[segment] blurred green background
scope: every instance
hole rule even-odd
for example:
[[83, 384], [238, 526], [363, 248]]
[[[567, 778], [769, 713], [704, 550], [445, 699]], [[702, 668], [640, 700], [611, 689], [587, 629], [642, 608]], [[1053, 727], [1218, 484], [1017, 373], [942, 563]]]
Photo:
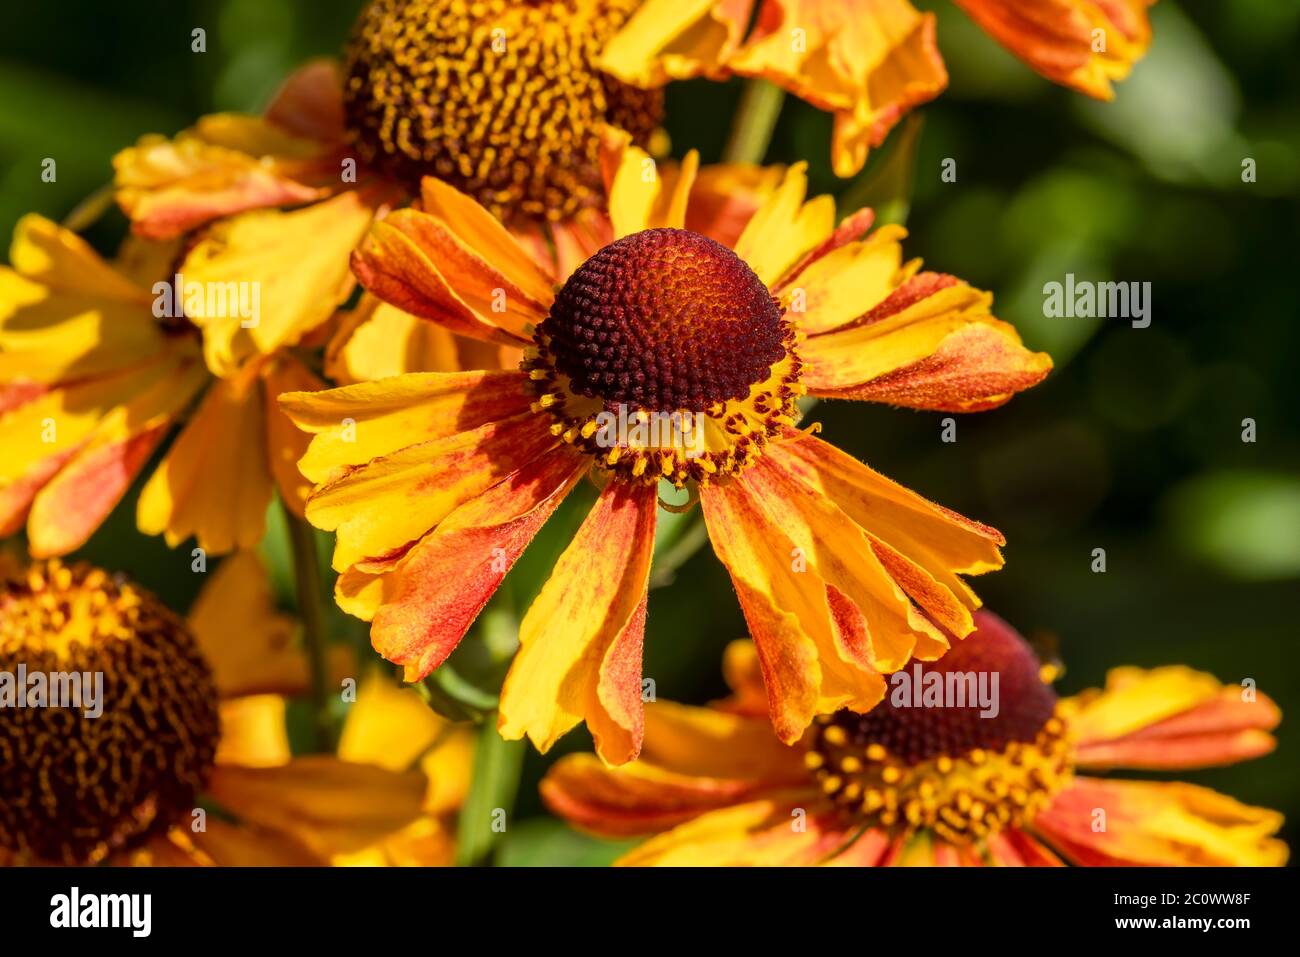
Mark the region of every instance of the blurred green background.
[[[1056, 646], [1068, 669], [1059, 686], [1067, 693], [1099, 683], [1111, 665], [1185, 662], [1234, 683], [1251, 677], [1288, 712], [1278, 753], [1247, 765], [1180, 776], [1286, 812], [1292, 844], [1300, 811], [1295, 755], [1300, 686], [1295, 650], [1300, 603], [1300, 285], [1297, 274], [1300, 239], [1300, 5], [1293, 0], [1161, 1], [1152, 11], [1155, 45], [1109, 105], [1054, 88], [1000, 49], [949, 3], [917, 3], [940, 13], [939, 43], [952, 77], [948, 92], [897, 130], [856, 181], [837, 181], [828, 169], [830, 117], [788, 97], [768, 156], [771, 161], [809, 160], [814, 190], [872, 200], [911, 229], [907, 252], [995, 293], [995, 313], [1018, 326], [1030, 346], [1051, 352], [1057, 369], [1044, 385], [990, 414], [958, 418], [956, 443], [941, 442], [942, 416], [837, 402], [814, 408], [829, 439], [930, 498], [1000, 528], [1009, 539], [1006, 569], [975, 582], [987, 605], [1030, 636]], [[360, 4], [354, 0], [213, 0], [209, 2], [53, 0], [0, 9], [0, 233], [28, 210], [60, 218], [110, 178], [110, 156], [145, 132], [175, 133], [206, 111], [259, 109], [287, 73], [308, 56], [338, 53]], [[660, 697], [702, 702], [723, 692], [717, 665], [723, 646], [746, 631], [724, 571], [706, 548], [651, 594], [645, 669]], [[199, 587], [186, 549], [173, 552], [134, 531], [134, 494], [82, 553], [95, 562], [129, 573], [183, 607]], [[519, 809], [501, 855], [505, 863], [599, 862], [613, 852], [544, 818], [534, 784], [548, 760], [529, 754]], [[1152, 282], [1152, 324], [1043, 317], [1042, 287], [1069, 272], [1081, 279]], [[699, 81], [669, 88], [667, 126], [677, 155], [697, 146], [709, 162], [721, 151], [740, 85]], [[107, 250], [124, 226], [115, 212], [90, 233]], [[338, 617], [337, 636], [364, 644], [364, 628]], [[272, 527], [269, 550], [284, 587], [280, 529]], [[207, 53], [189, 49], [194, 27], [207, 30]], [[39, 179], [46, 156], [58, 161], [57, 183]], [[1107, 572], [1090, 571], [1095, 548], [1106, 549]], [[941, 182], [941, 165], [956, 160], [957, 181]], [[1246, 158], [1256, 161], [1257, 182], [1241, 182]], [[1257, 441], [1241, 441], [1246, 418], [1256, 421]], [[577, 731], [557, 751], [588, 746]], [[570, 506], [555, 524], [573, 523], [578, 510]], [[529, 552], [526, 564], [544, 565], [548, 556]]]

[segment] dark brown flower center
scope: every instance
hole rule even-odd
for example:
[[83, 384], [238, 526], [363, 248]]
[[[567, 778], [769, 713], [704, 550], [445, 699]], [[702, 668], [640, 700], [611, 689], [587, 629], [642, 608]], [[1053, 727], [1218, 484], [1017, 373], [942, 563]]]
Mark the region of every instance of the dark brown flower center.
[[569, 377], [573, 393], [634, 409], [706, 411], [714, 403], [745, 399], [752, 387], [768, 378], [772, 365], [785, 356], [787, 334], [779, 307], [764, 284], [737, 254], [711, 239], [686, 230], [661, 228], [642, 231], [607, 245], [574, 272], [557, 297], [540, 329], [557, 371]]
[[97, 862], [112, 852], [135, 845], [187, 817], [213, 765], [219, 734], [217, 700], [212, 674], [185, 625], [153, 597], [85, 565], [69, 567], [53, 562], [34, 566], [24, 574], [0, 580], [0, 681], [7, 682], [0, 714], [0, 847], [24, 861], [82, 864]]
[[637, 0], [374, 0], [361, 13], [348, 47], [344, 96], [347, 121], [359, 157], [416, 191], [422, 176], [438, 176], [468, 193], [502, 219], [563, 219], [603, 197], [599, 165], [600, 129], [605, 122], [626, 130], [643, 146], [662, 116], [662, 93], [629, 87], [594, 68], [602, 49], [637, 6]]
[[989, 624], [959, 642], [938, 662], [918, 663], [891, 677], [885, 699], [867, 715], [843, 710], [818, 720], [808, 737], [806, 762], [824, 793], [854, 818], [897, 832], [929, 828], [951, 842], [962, 843], [1029, 820], [1072, 775], [1072, 763], [1064, 723], [1055, 715], [1057, 696], [1043, 679], [1041, 665], [1028, 645], [1011, 628]]

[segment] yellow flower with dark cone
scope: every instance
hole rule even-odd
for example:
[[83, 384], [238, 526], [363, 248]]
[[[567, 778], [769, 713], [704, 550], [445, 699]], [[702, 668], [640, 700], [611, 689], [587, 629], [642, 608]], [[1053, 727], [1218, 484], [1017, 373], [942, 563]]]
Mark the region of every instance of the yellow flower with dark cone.
[[[796, 741], [815, 714], [843, 707], [869, 711], [883, 694], [882, 673], [944, 652], [948, 641], [935, 622], [962, 636], [979, 601], [959, 577], [1000, 567], [1000, 533], [934, 505], [794, 426], [800, 394], [866, 399], [916, 408], [968, 411], [995, 407], [1047, 375], [1050, 359], [1025, 350], [1013, 328], [990, 315], [990, 295], [901, 259], [901, 227], [869, 231], [870, 211], [854, 213], [837, 228], [828, 196], [804, 203], [804, 169], [795, 166], [742, 231], [733, 250], [682, 227], [696, 157], [688, 156], [671, 191], [663, 190], [643, 153], [614, 136], [609, 157], [610, 214], [618, 238], [577, 269], [558, 292], [503, 226], [469, 197], [437, 179], [425, 179], [422, 209], [396, 211], [375, 226], [354, 257], [357, 274], [377, 297], [461, 334], [524, 349], [519, 371], [411, 374], [326, 391], [282, 396], [282, 407], [313, 439], [299, 467], [317, 485], [305, 512], [315, 526], [336, 532], [337, 600], [346, 611], [371, 621], [373, 646], [418, 681], [447, 658], [533, 536], [577, 482], [590, 474], [602, 494], [521, 624], [521, 647], [502, 691], [499, 728], [508, 739], [527, 735], [543, 750], [584, 719], [603, 758], [620, 764], [638, 754], [642, 730], [640, 667], [647, 585], [661, 481], [700, 497], [713, 545], [732, 577], [764, 662], [772, 719], [781, 737]], [[623, 436], [610, 431], [620, 413], [629, 427]]]
[[[994, 615], [978, 612], [978, 628], [936, 664], [918, 665], [924, 686], [944, 687], [946, 707], [916, 706], [917, 688], [897, 684], [889, 699], [865, 716], [843, 710], [821, 718], [793, 748], [777, 742], [764, 719], [758, 660], [750, 642], [732, 644], [724, 668], [735, 697], [707, 708], [660, 702], [649, 706], [643, 760], [622, 768], [608, 768], [591, 755], [566, 756], [549, 771], [540, 788], [548, 808], [582, 829], [604, 836], [656, 835], [621, 858], [623, 865], [1056, 866], [1066, 862], [1088, 866], [1125, 865], [1274, 866], [1286, 863], [1287, 847], [1275, 838], [1282, 816], [1192, 784], [1112, 779], [1083, 773], [1113, 769], [1180, 770], [1235, 763], [1271, 752], [1279, 713], [1274, 703], [1182, 666], [1114, 669], [1104, 688], [1059, 700], [1048, 683], [1050, 676], [1018, 633]], [[996, 714], [974, 703], [979, 675], [999, 677]]]
[[[833, 115], [832, 164], [838, 176], [853, 176], [898, 121], [914, 107], [941, 94], [949, 80], [935, 40], [935, 14], [918, 12], [908, 0], [647, 0], [605, 48], [600, 67], [630, 83], [652, 88], [674, 79], [736, 75], [767, 79]], [[1155, 0], [956, 0], [986, 31], [1044, 76], [1097, 98], [1111, 98], [1110, 80], [1122, 79], [1150, 42], [1146, 8]]]
[[[261, 563], [246, 551], [224, 561], [200, 595], [187, 626], [145, 591], [90, 566], [39, 563], [24, 571], [6, 570], [0, 589], [0, 671], [104, 673], [99, 716], [89, 717], [77, 708], [35, 707], [11, 710], [0, 728], [0, 861], [7, 864], [252, 865], [319, 865], [329, 863], [450, 863], [448, 817], [459, 803], [468, 773], [468, 747], [463, 734], [448, 728], [412, 694], [374, 679], [364, 684], [345, 725], [338, 755], [291, 756], [285, 726], [285, 695], [302, 693], [308, 682], [307, 661], [292, 644], [293, 623], [276, 612]], [[214, 804], [222, 813], [195, 812]]]
[[281, 414], [273, 399], [283, 391], [323, 387], [323, 383], [288, 349], [255, 359], [229, 378], [215, 379], [203, 365], [198, 329], [186, 319], [158, 318], [154, 282], [165, 281], [175, 247], [128, 241], [115, 263], [107, 262], [74, 233], [36, 215], [28, 215], [16, 226], [9, 267], [0, 267], [0, 438], [6, 453], [0, 468], [0, 535], [12, 535], [27, 525], [30, 552], [38, 558], [65, 554], [81, 546], [108, 516], [154, 451], [178, 423], [186, 422], [142, 492], [137, 516], [141, 531], [164, 535], [172, 546], [192, 535], [213, 554], [256, 544], [263, 535], [266, 510], [277, 482], [286, 504], [300, 514], [308, 490], [293, 464], [306, 447], [301, 434]]

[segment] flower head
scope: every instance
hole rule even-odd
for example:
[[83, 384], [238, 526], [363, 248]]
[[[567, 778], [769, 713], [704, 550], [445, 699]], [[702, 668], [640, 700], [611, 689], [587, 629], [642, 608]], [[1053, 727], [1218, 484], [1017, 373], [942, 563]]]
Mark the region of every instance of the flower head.
[[317, 527], [336, 531], [337, 598], [345, 610], [371, 621], [374, 647], [418, 680], [446, 659], [536, 532], [581, 478], [590, 474], [603, 492], [521, 624], [519, 651], [502, 692], [501, 729], [509, 738], [527, 734], [543, 749], [585, 718], [604, 758], [621, 763], [638, 753], [642, 728], [640, 666], [647, 586], [661, 479], [699, 497], [715, 550], [728, 568], [764, 661], [772, 719], [783, 739], [796, 740], [817, 713], [844, 707], [866, 712], [881, 699], [884, 671], [943, 654], [949, 640], [934, 622], [965, 635], [977, 600], [959, 577], [1000, 567], [1000, 533], [927, 502], [793, 425], [802, 392], [961, 412], [994, 407], [1046, 376], [1051, 360], [1025, 350], [1012, 328], [989, 315], [989, 295], [901, 260], [902, 229], [888, 226], [868, 236], [870, 213], [853, 214], [837, 228], [828, 197], [804, 203], [804, 171], [794, 167], [729, 248], [683, 228], [696, 160], [690, 155], [669, 190], [640, 151], [613, 137], [606, 163], [615, 240], [578, 267], [558, 292], [506, 230], [472, 199], [437, 180], [425, 179], [421, 209], [396, 211], [377, 224], [354, 257], [357, 274], [373, 295], [462, 335], [523, 349], [519, 371], [410, 375], [281, 399], [288, 415], [314, 438], [299, 467], [317, 485], [306, 514]]
[[[303, 693], [308, 683], [308, 663], [293, 643], [293, 622], [276, 611], [264, 570], [254, 554], [242, 551], [223, 562], [201, 593], [189, 620], [182, 621], [145, 590], [99, 569], [53, 561], [5, 572], [0, 582], [0, 674], [46, 677], [78, 673], [84, 682], [102, 673], [93, 711], [83, 683], [82, 708], [20, 688], [26, 707], [7, 711], [0, 729], [0, 862], [12, 864], [249, 865], [319, 865], [329, 863], [449, 863], [448, 823], [462, 797], [468, 759], [465, 736], [447, 729], [416, 697], [376, 676], [364, 682], [336, 755], [291, 756], [286, 728], [286, 696]], [[346, 675], [350, 663], [336, 655], [330, 669]]]
[[[210, 671], [185, 625], [153, 596], [85, 565], [66, 567], [57, 562], [32, 566], [24, 575], [0, 579], [0, 671], [8, 676], [74, 674], [87, 683], [94, 679], [102, 713], [76, 707], [55, 707], [51, 700], [9, 711], [0, 727], [0, 848], [21, 856], [67, 864], [93, 862], [166, 826], [189, 811], [212, 771], [219, 736], [216, 688]], [[28, 686], [18, 692], [29, 699]]]
[[[753, 646], [741, 641], [727, 650], [726, 672], [736, 696], [706, 709], [659, 702], [648, 710], [642, 761], [612, 770], [586, 754], [562, 758], [542, 782], [542, 796], [552, 810], [585, 830], [609, 836], [656, 834], [621, 860], [623, 864], [966, 865], [1173, 865], [1281, 865], [1287, 848], [1274, 838], [1281, 816], [1190, 784], [1107, 779], [1082, 774], [1114, 767], [1180, 769], [1226, 764], [1268, 753], [1279, 714], [1268, 697], [1251, 698], [1189, 668], [1116, 669], [1104, 689], [1058, 700], [1032, 650], [1009, 626], [988, 612], [978, 612], [978, 628], [937, 663], [915, 663], [902, 675], [917, 676], [915, 687], [896, 680], [889, 697], [866, 716], [844, 711], [821, 717], [793, 748], [779, 744], [754, 706], [759, 677]], [[974, 702], [973, 683], [997, 676], [996, 710]]]

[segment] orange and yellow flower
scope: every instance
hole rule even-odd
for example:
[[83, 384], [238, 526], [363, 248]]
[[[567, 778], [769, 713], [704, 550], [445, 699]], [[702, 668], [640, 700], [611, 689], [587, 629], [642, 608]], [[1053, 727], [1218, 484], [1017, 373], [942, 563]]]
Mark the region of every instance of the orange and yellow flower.
[[[527, 735], [543, 750], [584, 719], [604, 759], [621, 764], [639, 752], [643, 724], [640, 671], [647, 584], [661, 484], [699, 496], [715, 550], [730, 572], [763, 660], [773, 723], [782, 739], [796, 741], [816, 714], [844, 707], [866, 712], [881, 699], [884, 674], [913, 657], [938, 658], [949, 645], [941, 627], [964, 636], [978, 601], [959, 576], [1000, 568], [1000, 533], [932, 504], [795, 426], [800, 395], [866, 399], [914, 408], [971, 411], [995, 407], [1048, 374], [1050, 359], [1025, 350], [1013, 328], [990, 315], [990, 295], [902, 258], [900, 227], [870, 230], [871, 212], [854, 213], [837, 226], [828, 196], [805, 202], [805, 172], [796, 165], [729, 248], [682, 227], [697, 158], [688, 156], [669, 191], [643, 152], [613, 136], [606, 162], [615, 239], [577, 269], [559, 291], [500, 223], [472, 199], [439, 180], [425, 179], [421, 208], [396, 211], [375, 225], [354, 257], [357, 275], [376, 297], [462, 335], [524, 350], [519, 370], [413, 374], [280, 398], [289, 417], [313, 437], [299, 468], [316, 486], [305, 512], [315, 526], [336, 532], [337, 600], [346, 611], [372, 622], [373, 646], [417, 681], [446, 660], [540, 526], [585, 475], [602, 489], [598, 500], [520, 625], [520, 648], [502, 692], [499, 729], [508, 739]], [[689, 421], [692, 445], [666, 426]], [[620, 416], [627, 434], [611, 432]]]
[[[756, 0], [646, 0], [606, 48], [599, 65], [624, 81], [650, 88], [675, 79], [703, 76], [719, 79], [731, 75], [765, 78], [833, 115], [832, 165], [838, 176], [854, 175], [897, 122], [914, 107], [941, 94], [949, 79], [936, 43], [934, 13], [919, 13], [908, 0]], [[989, 33], [1043, 76], [1092, 96], [1109, 100], [1112, 81], [1123, 78], [1151, 41], [1146, 9], [1155, 0], [956, 0]]]
[[939, 706], [917, 706], [916, 689], [897, 683], [888, 700], [866, 716], [842, 711], [824, 717], [792, 748], [773, 737], [763, 715], [758, 658], [749, 642], [734, 642], [725, 657], [725, 673], [736, 695], [709, 708], [659, 702], [647, 709], [644, 757], [623, 768], [608, 768], [591, 755], [566, 756], [549, 771], [540, 789], [548, 807], [580, 828], [603, 836], [655, 835], [620, 859], [623, 865], [1051, 866], [1160, 865], [1248, 866], [1284, 864], [1288, 848], [1275, 838], [1282, 816], [1192, 784], [1116, 779], [1081, 773], [1121, 768], [1179, 770], [1235, 763], [1271, 752], [1280, 712], [1265, 695], [1252, 696], [1184, 666], [1113, 669], [1105, 687], [1058, 701], [1038, 660], [1024, 640], [996, 616], [979, 611], [977, 629], [936, 664], [916, 664], [927, 686], [971, 687], [968, 675], [999, 675], [996, 714], [966, 698], [935, 698]]
[[254, 865], [319, 865], [329, 863], [450, 863], [448, 817], [459, 804], [468, 774], [469, 744], [462, 733], [449, 729], [411, 693], [374, 679], [364, 684], [346, 722], [338, 755], [291, 756], [285, 725], [286, 695], [302, 693], [308, 682], [307, 662], [293, 644], [293, 621], [276, 612], [262, 567], [254, 554], [240, 552], [224, 562], [201, 594], [187, 626], [149, 594], [87, 565], [64, 566], [57, 561], [6, 572], [0, 587], [0, 662], [6, 670], [103, 672], [102, 714], [89, 717], [76, 708], [34, 707], [11, 711], [0, 729], [0, 791], [0, 860], [7, 864]]
[[0, 535], [12, 535], [26, 526], [30, 551], [38, 558], [65, 554], [82, 545], [110, 513], [160, 443], [178, 423], [186, 422], [143, 490], [136, 516], [142, 532], [164, 535], [173, 546], [193, 534], [202, 548], [214, 554], [255, 545], [263, 535], [266, 511], [277, 483], [287, 506], [300, 513], [307, 490], [294, 465], [306, 444], [273, 402], [281, 392], [324, 385], [290, 350], [279, 350], [250, 362], [229, 378], [214, 378], [203, 363], [197, 329], [189, 320], [156, 317], [154, 282], [167, 282], [174, 247], [128, 241], [115, 263], [107, 262], [74, 233], [36, 215], [28, 215], [16, 226], [9, 267], [0, 268], [0, 437], [6, 452], [0, 471]]

